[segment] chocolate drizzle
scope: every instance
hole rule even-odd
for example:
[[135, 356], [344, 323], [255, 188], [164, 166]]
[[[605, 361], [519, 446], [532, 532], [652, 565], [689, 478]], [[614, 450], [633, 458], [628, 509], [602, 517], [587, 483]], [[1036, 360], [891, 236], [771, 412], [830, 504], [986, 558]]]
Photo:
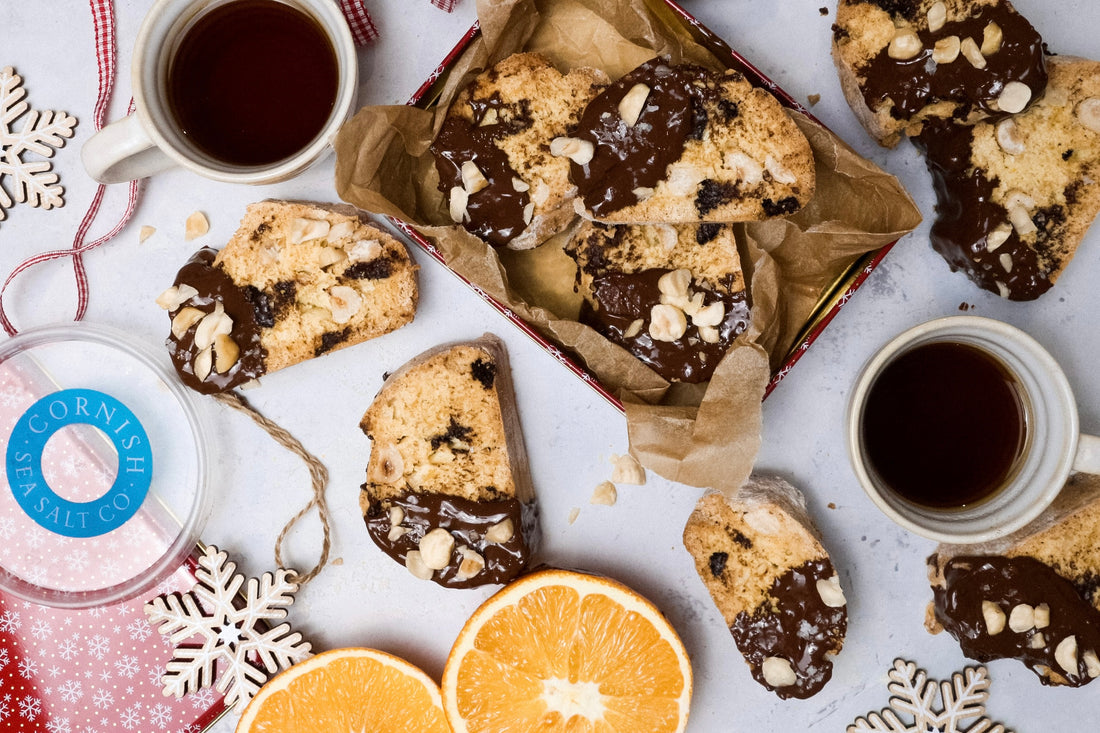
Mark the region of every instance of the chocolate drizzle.
[[[840, 651], [847, 629], [847, 606], [835, 608], [826, 606], [817, 590], [817, 581], [830, 579], [836, 574], [829, 559], [820, 559], [791, 569], [775, 580], [767, 601], [752, 612], [740, 612], [731, 626], [731, 632], [739, 649], [749, 663], [754, 679], [783, 698], [808, 698], [820, 690], [831, 677], [832, 663], [826, 657]], [[791, 686], [773, 687], [764, 680], [762, 668], [764, 660], [770, 657], [778, 657], [789, 662], [796, 673], [796, 682]]]
[[[987, 171], [973, 166], [971, 160], [973, 128], [940, 121], [928, 121], [920, 135], [913, 138], [914, 143], [925, 155], [937, 198], [936, 219], [931, 228], [931, 244], [945, 259], [953, 271], [962, 270], [980, 287], [1013, 300], [1033, 300], [1051, 288], [1048, 269], [1042, 265], [1036, 248], [1041, 246], [1045, 229], [1040, 227], [1039, 241], [1031, 247], [1012, 230], [1006, 241], [991, 250], [987, 245], [987, 238], [994, 229], [1009, 222], [1006, 209], [991, 199], [999, 181], [988, 177]], [[1003, 259], [1004, 254], [1010, 258], [1010, 269], [1006, 269]]]
[[[610, 86], [588, 104], [573, 135], [594, 144], [595, 150], [592, 160], [586, 165], [570, 164], [570, 175], [587, 208], [599, 217], [638, 203], [637, 189], [653, 188], [666, 177], [668, 166], [681, 158], [687, 140], [701, 135], [706, 123], [706, 100], [722, 98], [716, 74], [698, 66], [686, 65], [670, 66], [666, 60], [656, 58], [641, 65]], [[637, 84], [646, 84], [651, 90], [637, 122], [629, 127], [617, 111], [620, 101]]]
[[[194, 307], [207, 313], [212, 312], [219, 300], [233, 323], [230, 336], [240, 349], [238, 361], [223, 374], [212, 371], [204, 381], [197, 380], [192, 367], [198, 350], [193, 342], [197, 324], [188, 329], [179, 339], [170, 335], [166, 342], [175, 369], [186, 386], [203, 394], [225, 391], [263, 375], [266, 371], [266, 351], [261, 343], [261, 329], [257, 322], [257, 313], [266, 314], [270, 308], [269, 301], [245, 290], [237, 286], [222, 269], [212, 266], [217, 253], [213, 248], [202, 248], [178, 272], [174, 285], [185, 284], [195, 288], [199, 293], [180, 307]], [[173, 318], [180, 309], [176, 309], [168, 314]]]
[[[461, 168], [464, 163], [472, 161], [489, 183], [486, 187], [469, 196], [466, 209], [469, 218], [462, 225], [469, 231], [494, 246], [504, 246], [527, 227], [523, 212], [530, 201], [529, 191], [516, 191], [513, 180], [518, 175], [511, 167], [507, 154], [497, 143], [501, 139], [520, 132], [531, 125], [530, 114], [524, 105], [505, 105], [496, 94], [487, 99], [471, 99], [469, 103], [473, 114], [472, 121], [456, 115], [448, 116], [431, 146], [440, 180], [439, 189], [448, 201], [452, 187], [463, 187]], [[491, 109], [496, 121], [487, 120], [486, 115]]]
[[[870, 108], [877, 109], [889, 100], [893, 102], [891, 113], [896, 119], [911, 119], [927, 105], [949, 100], [958, 104], [954, 112], [955, 119], [965, 119], [978, 110], [991, 115], [1004, 115], [993, 105], [1009, 81], [1020, 81], [1030, 87], [1032, 100], [1037, 99], [1046, 87], [1047, 75], [1041, 37], [1026, 19], [1003, 2], [975, 8], [971, 17], [946, 22], [941, 29], [932, 32], [925, 28], [916, 32], [922, 43], [922, 50], [910, 59], [892, 59], [885, 48], [857, 72], [864, 80], [862, 87], [863, 97]], [[1000, 50], [985, 56], [986, 66], [978, 70], [962, 53], [951, 63], [936, 63], [931, 56], [937, 40], [956, 35], [960, 39], [972, 38], [980, 47], [985, 27], [992, 21], [1004, 32]], [[882, 1], [879, 6], [889, 10]]]
[[[654, 268], [635, 273], [610, 272], [593, 278], [592, 290], [598, 306], [594, 308], [586, 299], [582, 306], [580, 322], [590, 326], [612, 341], [624, 347], [666, 379], [685, 382], [702, 382], [708, 379], [730, 345], [749, 323], [749, 306], [744, 291], [732, 291], [729, 279], [718, 290], [709, 290], [693, 281], [692, 288], [705, 293], [704, 306], [720, 300], [725, 305], [724, 318], [718, 327], [719, 339], [715, 344], [700, 339], [698, 328], [690, 323], [683, 337], [673, 342], [655, 340], [648, 334], [649, 315], [653, 306], [661, 302], [658, 280], [670, 269]], [[635, 336], [631, 327], [638, 318], [644, 322]]]
[[[407, 553], [418, 549], [419, 542], [431, 529], [442, 528], [453, 534], [456, 541], [450, 564], [443, 569], [435, 572], [432, 579], [440, 585], [451, 588], [471, 588], [493, 583], [503, 584], [516, 577], [528, 564], [537, 533], [537, 510], [533, 503], [525, 504], [514, 498], [484, 501], [474, 501], [439, 493], [417, 493], [409, 491], [392, 498], [371, 501], [364, 518], [369, 534], [376, 545], [392, 558], [404, 566]], [[459, 549], [463, 545], [484, 557], [485, 568], [473, 577], [460, 579], [458, 575], [463, 556]], [[507, 542], [493, 543], [484, 539], [488, 529], [506, 519], [511, 520], [515, 531]], [[391, 523], [388, 509], [399, 506], [403, 512], [401, 527], [409, 530], [396, 539], [390, 540]]]
[[[950, 559], [943, 570], [944, 583], [942, 587], [933, 586], [935, 618], [959, 643], [965, 655], [982, 662], [1009, 657], [1021, 661], [1040, 677], [1043, 684], [1063, 684], [1076, 687], [1092, 681], [1085, 658], [1087, 652], [1100, 653], [1100, 612], [1086, 601], [1074, 586], [1049, 566], [1031, 557], [963, 556]], [[992, 635], [988, 632], [982, 609], [984, 602], [992, 602], [1008, 617], [1017, 605], [1024, 604], [1035, 607], [1045, 604], [1049, 609], [1049, 625], [1016, 633], [1007, 625], [999, 633]], [[1056, 660], [1055, 649], [1068, 636], [1075, 637], [1077, 651], [1074, 671], [1067, 671]], [[928, 562], [935, 563], [935, 555]]]

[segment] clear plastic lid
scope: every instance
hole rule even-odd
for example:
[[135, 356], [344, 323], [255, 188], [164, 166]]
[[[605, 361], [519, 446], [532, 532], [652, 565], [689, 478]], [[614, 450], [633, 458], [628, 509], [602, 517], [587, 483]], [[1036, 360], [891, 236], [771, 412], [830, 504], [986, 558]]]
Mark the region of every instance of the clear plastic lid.
[[120, 330], [79, 323], [28, 330], [0, 345], [0, 444], [6, 464], [6, 480], [0, 487], [0, 588], [44, 605], [75, 608], [113, 603], [133, 596], [161, 582], [192, 552], [208, 511], [208, 457], [203, 428], [190, 391], [183, 387], [170, 367], [167, 354], [138, 343]]

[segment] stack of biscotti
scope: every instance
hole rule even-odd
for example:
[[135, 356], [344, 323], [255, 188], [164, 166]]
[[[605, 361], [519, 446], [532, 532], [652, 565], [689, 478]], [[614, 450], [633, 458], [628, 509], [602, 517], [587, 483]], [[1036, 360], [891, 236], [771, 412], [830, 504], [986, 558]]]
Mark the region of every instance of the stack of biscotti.
[[250, 205], [237, 231], [223, 249], [201, 248], [179, 271], [172, 286], [160, 295], [156, 302], [170, 314], [172, 331], [166, 342], [177, 372], [186, 385], [204, 394], [228, 390], [285, 367], [393, 331], [413, 320], [418, 302], [417, 268], [404, 244], [391, 235], [365, 222], [353, 207], [304, 202], [267, 200]]
[[[529, 53], [510, 56], [476, 77], [453, 102], [432, 147], [451, 218], [493, 245], [527, 249], [582, 223], [566, 251], [578, 260], [578, 286], [587, 306], [582, 321], [628, 350], [670, 381], [706, 382], [727, 348], [748, 323], [745, 282], [730, 223], [761, 220], [796, 213], [812, 198], [816, 185], [815, 161], [808, 140], [774, 95], [751, 85], [738, 71], [719, 72], [655, 57], [613, 82], [586, 68], [559, 73], [544, 57]], [[686, 271], [689, 284], [665, 298], [655, 283], [664, 273]], [[705, 296], [710, 310], [699, 316], [691, 296], [705, 289], [721, 295]], [[642, 290], [623, 280], [653, 280]], [[554, 110], [537, 124], [541, 110]], [[692, 269], [701, 260], [708, 264], [705, 270]]]
[[1100, 160], [1100, 63], [1047, 53], [1039, 32], [1006, 0], [916, 0], [904, 4], [887, 0], [840, 0], [833, 36], [833, 55], [847, 101], [864, 127], [882, 145], [892, 147], [907, 135], [925, 155], [937, 195], [937, 216], [930, 239], [952, 270], [965, 272], [979, 287], [1012, 300], [1033, 300], [1048, 291], [1064, 270], [1100, 209], [1100, 186], [1096, 175]]
[[444, 345], [427, 351], [389, 375], [359, 424], [372, 442], [366, 477], [359, 498], [369, 535], [384, 552], [416, 576], [449, 587], [465, 588], [510, 581], [526, 567], [537, 540], [536, 506], [506, 352], [498, 338], [487, 335], [475, 341]]
[[926, 624], [932, 634], [946, 630], [958, 640], [964, 654], [981, 662], [1005, 658], [1018, 659], [1038, 675], [1043, 684], [1078, 687], [1100, 676], [1100, 477], [1077, 473], [1047, 511], [1033, 523], [1003, 539], [979, 545], [941, 545], [928, 559], [929, 578], [933, 593]]
[[755, 679], [782, 698], [807, 698], [817, 693], [832, 676], [832, 657], [841, 651], [847, 630], [847, 606], [838, 575], [807, 513], [803, 495], [785, 480], [769, 477], [754, 477], [732, 498], [710, 491], [699, 500], [684, 529], [684, 544], [694, 560], [699, 575], [726, 622]]

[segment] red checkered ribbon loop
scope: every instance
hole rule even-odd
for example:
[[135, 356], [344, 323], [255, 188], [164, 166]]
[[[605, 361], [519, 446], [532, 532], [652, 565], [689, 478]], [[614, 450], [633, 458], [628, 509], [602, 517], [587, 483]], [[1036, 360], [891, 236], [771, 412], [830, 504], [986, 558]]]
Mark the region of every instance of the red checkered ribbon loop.
[[[363, 4], [364, 0], [339, 0], [342, 9], [347, 19], [355, 41], [357, 45], [363, 45], [378, 37], [378, 31], [370, 15]], [[431, 0], [433, 5], [447, 12], [452, 12], [456, 7], [458, 0]]]
[[[85, 241], [88, 232], [97, 215], [106, 191], [106, 186], [99, 185], [70, 248], [40, 253], [24, 261], [15, 268], [0, 287], [0, 324], [9, 335], [14, 335], [18, 332], [3, 308], [3, 295], [10, 283], [21, 273], [38, 264], [67, 257], [72, 258], [78, 293], [78, 298], [75, 320], [82, 320], [87, 308], [89, 289], [83, 254], [109, 241], [122, 229], [133, 213], [139, 197], [139, 182], [135, 181], [128, 185], [127, 204], [121, 219], [109, 232], [90, 242]], [[99, 80], [99, 90], [94, 115], [94, 126], [97, 131], [102, 128], [113, 88], [117, 54], [114, 12], [111, 0], [90, 0], [90, 4], [95, 32], [95, 43]]]

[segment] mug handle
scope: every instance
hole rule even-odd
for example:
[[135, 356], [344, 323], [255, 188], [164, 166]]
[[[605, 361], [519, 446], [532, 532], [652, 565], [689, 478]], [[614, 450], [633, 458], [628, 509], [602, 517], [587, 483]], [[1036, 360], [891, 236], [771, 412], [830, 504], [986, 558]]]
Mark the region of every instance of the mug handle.
[[81, 159], [86, 170], [91, 177], [100, 183], [108, 184], [126, 182], [146, 177], [174, 166], [175, 162], [156, 146], [146, 133], [136, 114], [131, 114], [126, 117], [105, 126], [86, 141], [81, 151]]
[[1100, 437], [1093, 436], [1082, 433], [1079, 437], [1077, 452], [1074, 458], [1073, 471], [1093, 474], [1100, 474]]

